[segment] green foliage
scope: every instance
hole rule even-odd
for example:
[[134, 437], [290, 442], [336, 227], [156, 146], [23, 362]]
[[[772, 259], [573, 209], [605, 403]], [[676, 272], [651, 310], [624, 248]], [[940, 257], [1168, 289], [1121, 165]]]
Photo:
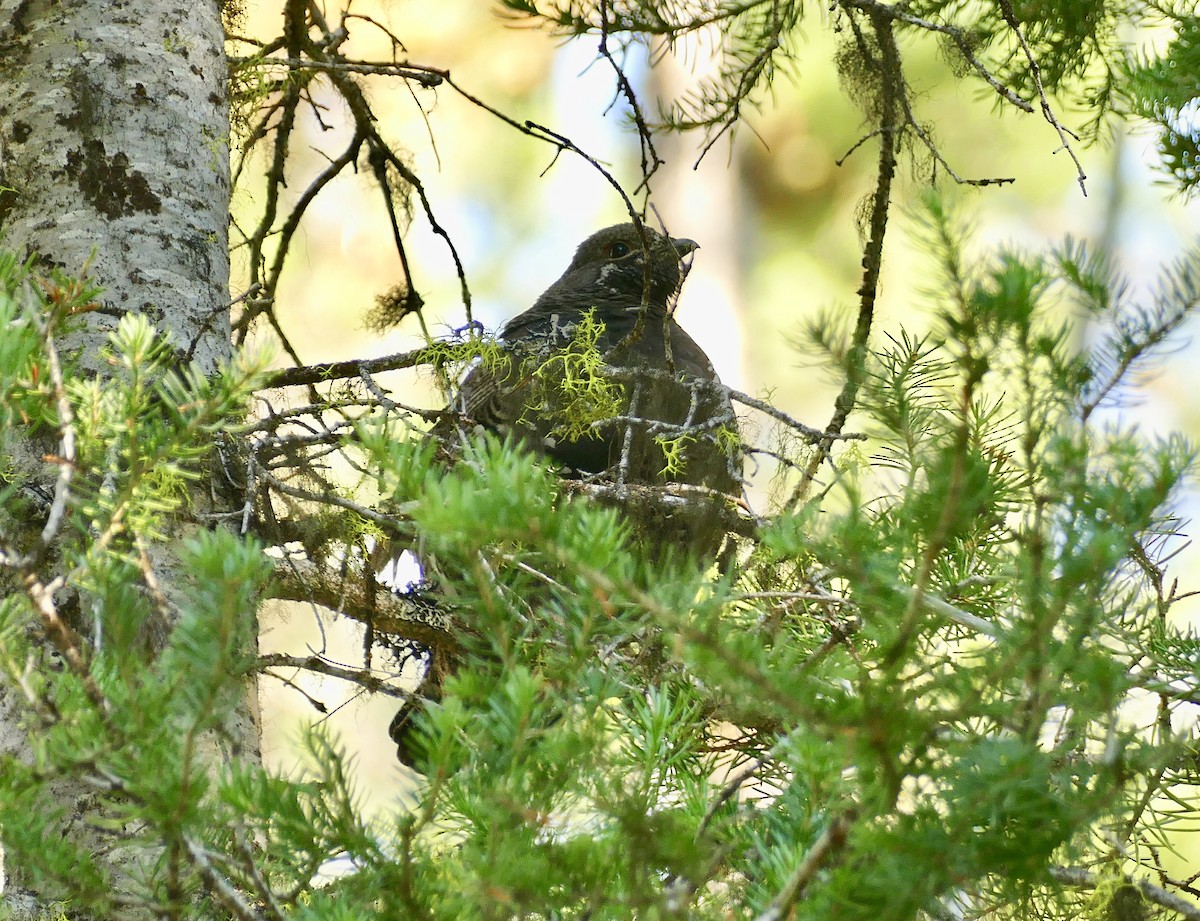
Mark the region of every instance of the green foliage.
[[[1076, 243], [1044, 258], [1011, 251], [969, 261], [960, 228], [936, 198], [920, 218], [939, 277], [928, 294], [935, 328], [923, 338], [898, 331], [866, 359], [859, 409], [875, 462], [846, 465], [822, 501], [779, 514], [722, 576], [645, 557], [613, 511], [585, 502], [521, 449], [488, 436], [472, 438], [452, 467], [438, 464], [432, 441], [391, 422], [367, 419], [354, 428], [375, 488], [416, 535], [456, 625], [457, 666], [415, 720], [414, 751], [424, 778], [411, 803], [380, 824], [363, 820], [349, 761], [334, 739], [308, 734], [309, 776], [287, 781], [230, 752], [213, 763], [212, 750], [233, 722], [253, 653], [253, 608], [270, 578], [261, 550], [218, 529], [175, 543], [179, 572], [166, 613], [145, 582], [146, 560], [159, 552], [212, 443], [235, 429], [250, 371], [233, 367], [207, 380], [170, 370], [170, 351], [137, 320], [124, 321], [105, 352], [113, 375], [104, 387], [78, 380], [63, 386], [78, 436], [62, 564], [84, 612], [80, 666], [27, 671], [43, 622], [33, 596], [14, 594], [0, 608], [0, 665], [27, 702], [33, 760], [0, 770], [0, 821], [7, 851], [32, 883], [104, 912], [116, 907], [111, 871], [68, 833], [51, 784], [85, 781], [151, 851], [142, 874], [145, 904], [169, 905], [181, 917], [217, 917], [239, 899], [272, 899], [296, 917], [750, 917], [785, 913], [870, 919], [907, 919], [953, 900], [1001, 917], [1070, 916], [1080, 905], [1050, 874], [1108, 853], [1096, 841], [1153, 842], [1177, 821], [1166, 805], [1196, 784], [1194, 731], [1172, 726], [1173, 710], [1194, 699], [1196, 638], [1168, 618], [1175, 598], [1164, 569], [1176, 528], [1170, 503], [1195, 457], [1190, 445], [1096, 424], [1098, 409], [1195, 309], [1194, 278], [1185, 265], [1169, 270], [1149, 308], [1138, 308], [1123, 281]], [[46, 332], [10, 286], [4, 383], [12, 419], [52, 431], [62, 427], [56, 387], [30, 370], [45, 365]], [[1071, 324], [1081, 307], [1098, 333], [1095, 352], [1079, 353]], [[587, 349], [553, 369], [586, 392]], [[1127, 704], [1147, 692], [1162, 702], [1150, 724], [1132, 721]], [[818, 333], [833, 362], [850, 363], [852, 350], [827, 329]], [[1093, 912], [1138, 913], [1114, 894]], [[153, 658], [144, 655], [149, 631], [162, 637]]]
[[[307, 775], [285, 780], [237, 750], [236, 722], [254, 657], [254, 608], [269, 590], [272, 569], [258, 543], [207, 527], [192, 499], [220, 444], [234, 449], [259, 362], [243, 359], [209, 377], [177, 366], [178, 352], [142, 319], [127, 316], [104, 348], [105, 379], [82, 379], [53, 345], [96, 293], [67, 278], [37, 279], [10, 257], [0, 257], [0, 417], [5, 433], [0, 500], [0, 669], [6, 706], [22, 706], [26, 738], [0, 761], [0, 839], [22, 882], [104, 916], [363, 918], [832, 918], [883, 921], [928, 916], [1144, 919], [1151, 896], [1168, 905], [1165, 870], [1140, 889], [1126, 882], [1189, 829], [1197, 772], [1197, 635], [1175, 621], [1176, 585], [1166, 566], [1179, 545], [1174, 505], [1196, 451], [1177, 436], [1156, 440], [1104, 421], [1104, 408], [1171, 344], [1200, 303], [1195, 254], [1168, 269], [1145, 301], [1101, 259], [1074, 242], [1043, 256], [1011, 251], [968, 260], [963, 231], [935, 197], [920, 218], [937, 278], [927, 295], [932, 332], [874, 334], [872, 350], [827, 324], [810, 337], [845, 377], [858, 380], [855, 423], [872, 436], [867, 451], [847, 448], [821, 497], [780, 509], [714, 573], [646, 557], [613, 510], [592, 505], [516, 445], [475, 436], [448, 468], [421, 430], [374, 418], [348, 421], [363, 474], [417, 545], [445, 601], [455, 656], [437, 696], [414, 718], [420, 785], [391, 817], [368, 823], [341, 743], [318, 730], [306, 733]], [[1096, 137], [1118, 101], [1161, 127], [1164, 158], [1180, 189], [1194, 190], [1195, 17], [1169, 4], [907, 2], [835, 4], [829, 20], [844, 33], [838, 68], [878, 134], [903, 147], [922, 137], [894, 41], [928, 35], [1004, 104], [1040, 109], [1056, 93], [1090, 105]], [[717, 133], [734, 125], [798, 50], [799, 3], [536, 2], [505, 0], [510, 13], [621, 44], [721, 30], [724, 60], [668, 121]], [[623, 391], [599, 374], [598, 326], [585, 317], [572, 348], [521, 370], [570, 396], [558, 428], [569, 439], [619, 411]], [[1119, 68], [1119, 14], [1172, 23], [1176, 35], [1161, 56]], [[248, 65], [234, 95], [245, 112], [278, 93], [301, 95], [311, 74], [255, 83]], [[509, 361], [493, 342], [430, 346], [433, 365]], [[136, 869], [123, 878], [94, 844], [91, 827], [118, 831]], [[411, 292], [403, 287], [382, 306], [408, 310]], [[91, 796], [75, 814], [63, 789]], [[165, 560], [173, 577], [165, 594], [155, 574]], [[670, 465], [683, 444], [662, 443]]]
[[[404, 911], [441, 917], [625, 917], [758, 915], [784, 902], [813, 917], [908, 918], [952, 897], [1003, 917], [1018, 917], [1033, 894], [1045, 916], [1071, 916], [1078, 902], [1050, 880], [1051, 867], [1087, 860], [1099, 832], [1149, 841], [1170, 818], [1144, 795], [1153, 777], [1192, 784], [1191, 747], [1122, 716], [1129, 699], [1150, 689], [1169, 711], [1194, 694], [1194, 638], [1172, 626], [1160, 560], [1170, 552], [1171, 498], [1195, 460], [1191, 446], [1093, 425], [1094, 403], [1162, 342], [1161, 327], [1193, 309], [1162, 292], [1169, 313], [1131, 310], [1122, 285], [1075, 244], [1048, 259], [1008, 251], [974, 264], [964, 257], [961, 232], [936, 199], [926, 209], [925, 232], [943, 276], [930, 297], [938, 328], [925, 339], [899, 333], [869, 360], [861, 411], [873, 430], [877, 465], [848, 469], [822, 507], [777, 518], [745, 563], [724, 579], [648, 564], [605, 512], [571, 501], [532, 459], [487, 439], [450, 472], [433, 469], [412, 446], [394, 449], [383, 475], [402, 483], [417, 532], [468, 623], [468, 660], [419, 719], [420, 767], [428, 775], [417, 809], [401, 818], [394, 846], [409, 878]], [[1065, 306], [1084, 297], [1102, 337], [1096, 355], [1078, 353]], [[348, 885], [384, 889], [368, 881], [381, 869], [360, 871]], [[745, 771], [740, 788], [722, 788], [728, 771]]]
[[437, 443], [388, 419], [367, 418], [356, 424], [355, 431], [356, 441], [361, 445], [376, 472], [375, 482], [381, 495], [389, 500], [400, 503], [412, 501], [420, 492], [431, 467]]
[[[0, 321], [4, 329], [0, 369], [0, 400], [7, 415], [5, 518], [0, 526], [0, 540], [10, 593], [0, 605], [0, 666], [10, 701], [26, 705], [29, 761], [5, 754], [0, 770], [0, 827], [10, 869], [19, 868], [22, 883], [46, 893], [62, 893], [97, 916], [116, 915], [122, 896], [112, 883], [112, 867], [91, 850], [93, 836], [73, 833], [80, 820], [139, 829], [127, 843], [130, 849], [156, 843], [165, 850], [145, 866], [147, 892], [159, 891], [173, 876], [177, 899], [200, 888], [196, 877], [180, 880], [176, 865], [184, 852], [232, 833], [231, 814], [219, 812], [211, 788], [211, 752], [244, 705], [245, 675], [253, 664], [255, 608], [272, 570], [258, 546], [218, 529], [179, 540], [179, 520], [187, 507], [184, 486], [202, 476], [215, 443], [236, 427], [262, 361], [241, 360], [211, 376], [179, 366], [175, 351], [142, 317], [125, 316], [101, 354], [110, 371], [104, 381], [86, 379], [53, 347], [61, 327], [91, 303], [95, 290], [63, 278], [39, 279], [7, 257], [0, 261]], [[61, 447], [43, 458], [48, 470], [37, 470], [8, 451], [17, 446], [18, 431], [28, 439], [55, 433]], [[178, 571], [168, 600], [154, 575], [169, 542]], [[91, 790], [91, 800], [77, 816], [62, 795], [70, 789]], [[56, 499], [49, 514], [27, 498], [48, 481]], [[49, 636], [64, 666], [46, 668]]]
[[[874, 125], [886, 112], [885, 98], [903, 102], [905, 113], [899, 130], [936, 156], [928, 130], [912, 114], [915, 98], [901, 68], [893, 69], [883, 48], [882, 32], [928, 38], [939, 43], [957, 75], [998, 90], [997, 105], [1035, 112], [1043, 99], [1069, 99], [1090, 113], [1084, 140], [1099, 139], [1118, 110], [1145, 118], [1161, 127], [1161, 147], [1167, 167], [1183, 189], [1195, 187], [1196, 140], [1191, 112], [1196, 95], [1194, 50], [1197, 19], [1186, 3], [1109, 4], [1103, 0], [1016, 0], [970, 5], [953, 0], [920, 0], [905, 4], [843, 2], [829, 7], [840, 40], [836, 63], [844, 87]], [[622, 47], [659, 40], [673, 43], [715, 28], [722, 34], [716, 68], [661, 118], [674, 129], [703, 128], [711, 137], [737, 128], [747, 110], [757, 108], [778, 75], [796, 72], [803, 57], [802, 4], [775, 0], [725, 0], [707, 5], [645, 0], [618, 2], [563, 0], [536, 4], [523, 0], [502, 0], [501, 4], [514, 19], [538, 21], [560, 33], [575, 36], [597, 34]], [[1164, 55], [1126, 67], [1121, 24], [1128, 21], [1172, 27], [1178, 36]]]
[[1200, 121], [1197, 117], [1200, 95], [1196, 74], [1200, 72], [1200, 19], [1193, 10], [1189, 13], [1184, 12], [1186, 5], [1181, 4], [1177, 13], [1168, 5], [1166, 9], [1176, 29], [1175, 37], [1162, 54], [1129, 61], [1124, 68], [1121, 95], [1131, 111], [1155, 125], [1159, 132], [1159, 150], [1163, 167], [1184, 194], [1192, 197], [1200, 187]]

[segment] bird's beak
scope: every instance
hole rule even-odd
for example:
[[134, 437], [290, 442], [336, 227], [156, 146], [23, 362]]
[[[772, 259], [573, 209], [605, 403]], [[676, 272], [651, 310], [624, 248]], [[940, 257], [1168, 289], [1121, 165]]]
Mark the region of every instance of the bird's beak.
[[688, 238], [671, 238], [670, 242], [681, 259], [700, 248], [699, 244], [693, 240]]

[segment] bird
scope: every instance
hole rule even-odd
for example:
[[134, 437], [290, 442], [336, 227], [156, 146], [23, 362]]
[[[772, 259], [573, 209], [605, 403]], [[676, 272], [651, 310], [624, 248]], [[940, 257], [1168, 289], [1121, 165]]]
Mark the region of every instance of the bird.
[[[737, 419], [728, 393], [706, 353], [676, 321], [673, 310], [685, 273], [682, 262], [700, 247], [694, 240], [664, 235], [643, 224], [628, 222], [598, 230], [580, 244], [565, 271], [531, 306], [502, 326], [497, 339], [502, 357], [476, 365], [460, 383], [453, 407], [464, 419], [501, 434], [511, 435], [560, 465], [565, 476], [634, 487], [678, 484], [700, 488], [689, 500], [706, 519], [726, 497], [741, 496], [741, 463]], [[720, 541], [710, 522], [700, 534], [690, 533], [693, 526], [681, 521], [665, 535], [668, 544], [676, 533], [684, 550], [704, 551]], [[664, 522], [642, 512], [642, 531], [655, 534]]]
[[[685, 274], [682, 263], [699, 248], [695, 241], [662, 234], [643, 224], [630, 222], [599, 229], [580, 244], [563, 274], [527, 309], [501, 327], [492, 356], [470, 367], [452, 397], [449, 418], [511, 437], [559, 465], [561, 475], [593, 490], [589, 495], [620, 508], [634, 537], [657, 557], [704, 563], [713, 560], [726, 539], [728, 519], [723, 512], [740, 498], [742, 458], [737, 420], [730, 396], [705, 352], [675, 321], [673, 309]], [[431, 649], [426, 679], [395, 716], [389, 728], [400, 762], [424, 770], [413, 728], [427, 701], [440, 699], [443, 679], [456, 665]], [[453, 443], [458, 425], [435, 426], [438, 441]], [[690, 488], [673, 495], [673, 487]]]

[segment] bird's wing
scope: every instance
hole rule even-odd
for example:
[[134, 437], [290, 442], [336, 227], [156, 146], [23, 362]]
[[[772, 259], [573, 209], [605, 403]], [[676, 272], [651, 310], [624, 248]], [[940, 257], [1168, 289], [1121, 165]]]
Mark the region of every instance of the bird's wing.
[[686, 376], [719, 383], [719, 379], [709, 357], [688, 333], [673, 320], [670, 320], [670, 336], [672, 357], [676, 370]]
[[514, 373], [514, 363], [512, 357], [506, 354], [491, 364], [479, 363], [468, 372], [459, 387], [455, 400], [455, 409], [465, 417], [490, 428], [496, 428], [512, 420], [507, 418], [505, 395], [511, 390], [504, 385]]
[[500, 429], [520, 418], [524, 410], [520, 375], [525, 358], [558, 343], [555, 339], [565, 337], [564, 326], [566, 322], [558, 312], [548, 314], [537, 309], [531, 309], [510, 320], [500, 331], [499, 342], [503, 349], [499, 358], [488, 363], [480, 363], [470, 370], [461, 383], [455, 402], [455, 408], [467, 418], [493, 429]]

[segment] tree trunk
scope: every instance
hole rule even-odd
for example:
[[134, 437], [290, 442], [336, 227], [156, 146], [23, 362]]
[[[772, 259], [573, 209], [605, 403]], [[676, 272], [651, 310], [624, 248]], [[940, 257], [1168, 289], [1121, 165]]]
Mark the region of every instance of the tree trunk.
[[146, 313], [161, 330], [171, 330], [182, 356], [197, 359], [206, 372], [229, 355], [227, 226], [229, 209], [227, 78], [218, 1], [141, 0], [0, 0], [0, 235], [6, 248], [35, 257], [40, 265], [78, 274], [87, 265], [90, 277], [103, 287], [104, 312], [91, 315], [85, 331], [66, 344], [89, 356], [126, 310]]
[[[180, 365], [194, 360], [206, 374], [230, 356], [227, 229], [229, 209], [227, 78], [220, 4], [215, 0], [0, 0], [0, 247], [30, 258], [39, 275], [57, 267], [72, 277], [82, 273], [102, 288], [99, 308], [58, 342], [61, 353], [79, 358], [77, 373], [106, 373], [98, 353], [125, 312], [145, 313], [160, 331], [170, 332]], [[93, 853], [104, 853], [110, 867], [135, 866], [147, 856], [104, 836], [112, 834], [95, 793], [80, 784], [61, 784], [57, 792]], [[52, 481], [57, 468], [43, 457], [57, 446], [32, 441], [26, 432], [6, 432], [3, 437], [22, 474], [35, 483]], [[15, 689], [0, 687], [0, 752], [29, 757], [27, 729], [17, 724]], [[170, 599], [175, 569], [170, 558], [152, 559], [165, 596]], [[256, 751], [251, 701], [247, 700], [244, 742]], [[207, 489], [196, 491], [199, 509], [211, 507]], [[9, 882], [20, 882], [19, 867], [8, 866]]]

